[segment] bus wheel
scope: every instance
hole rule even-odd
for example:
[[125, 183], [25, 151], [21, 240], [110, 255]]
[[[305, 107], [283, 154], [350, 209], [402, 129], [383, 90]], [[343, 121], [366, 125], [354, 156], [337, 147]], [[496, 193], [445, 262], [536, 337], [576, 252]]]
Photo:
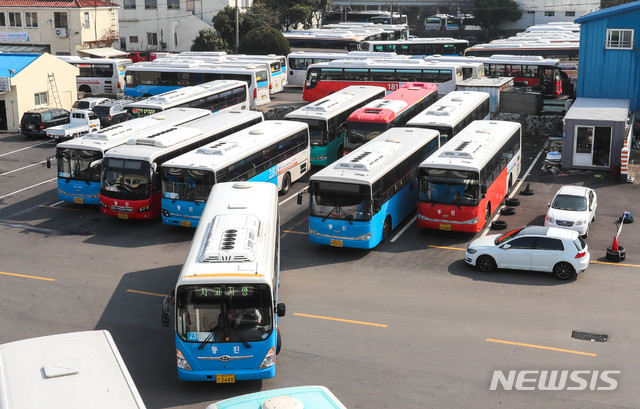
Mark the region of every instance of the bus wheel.
[[287, 171], [283, 177], [280, 193], [280, 195], [286, 195], [288, 192], [291, 186], [291, 177], [289, 173]]
[[81, 87], [80, 85], [79, 91], [85, 93], [85, 94], [89, 94], [91, 93], [91, 89], [90, 87], [86, 85], [82, 85]]
[[382, 241], [385, 241], [389, 236], [391, 232], [392, 225], [390, 216], [387, 216], [387, 217], [384, 222], [383, 227], [383, 236]]
[[282, 344], [280, 332], [280, 330], [278, 330], [277, 333], [277, 340], [276, 351], [276, 355], [278, 355], [280, 353]]
[[491, 216], [491, 211], [490, 204], [487, 204], [485, 216], [485, 224], [486, 226], [489, 221]]

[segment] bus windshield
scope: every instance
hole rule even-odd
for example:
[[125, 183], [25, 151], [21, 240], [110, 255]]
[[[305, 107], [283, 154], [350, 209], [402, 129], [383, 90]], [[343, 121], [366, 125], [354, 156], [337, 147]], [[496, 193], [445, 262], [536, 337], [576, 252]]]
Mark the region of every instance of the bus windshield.
[[210, 284], [206, 285], [185, 285], [178, 288], [176, 295], [177, 333], [180, 338], [188, 342], [197, 342], [201, 343], [210, 342], [221, 343], [261, 341], [269, 337], [273, 330], [272, 311], [273, 302], [269, 286], [265, 284]]
[[373, 139], [389, 129], [389, 125], [386, 123], [374, 123], [352, 122], [348, 122], [349, 129], [346, 136], [345, 145], [352, 146], [359, 146]]
[[205, 202], [215, 181], [213, 172], [204, 170], [177, 168], [168, 168], [162, 167], [162, 184], [165, 199], [196, 201]]
[[425, 168], [420, 170], [420, 178], [419, 201], [426, 202], [444, 204], [474, 206], [478, 205], [480, 196], [479, 181], [479, 177], [478, 172], [472, 171]]
[[366, 221], [371, 220], [371, 210], [372, 204], [370, 187], [363, 185], [329, 182], [315, 182], [311, 193], [310, 206], [310, 215], [316, 217], [320, 217], [324, 219], [330, 219], [354, 221]]
[[296, 119], [297, 121], [307, 123], [309, 126], [310, 142], [311, 146], [326, 146], [328, 141], [327, 132], [328, 134], [327, 126], [327, 122], [322, 120], [306, 119], [302, 118]]
[[76, 180], [83, 181], [100, 182], [100, 166], [89, 167], [93, 161], [101, 159], [103, 154], [99, 151], [69, 148], [62, 148], [57, 151], [58, 173], [58, 177], [63, 178], [70, 178]]
[[148, 162], [137, 160], [131, 160], [116, 158], [106, 158], [102, 165], [101, 194], [115, 199], [138, 200], [148, 199], [150, 195], [150, 167]]

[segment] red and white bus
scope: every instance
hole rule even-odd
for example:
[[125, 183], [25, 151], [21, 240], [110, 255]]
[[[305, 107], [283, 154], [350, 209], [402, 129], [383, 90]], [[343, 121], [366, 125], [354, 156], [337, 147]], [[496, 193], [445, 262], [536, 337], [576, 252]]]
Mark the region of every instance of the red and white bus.
[[387, 92], [392, 92], [400, 88], [405, 83], [418, 82], [435, 83], [440, 96], [456, 89], [458, 83], [463, 80], [463, 72], [460, 64], [445, 62], [425, 61], [421, 59], [402, 59], [380, 60], [366, 59], [364, 60], [336, 60], [328, 62], [313, 64], [308, 67], [302, 98], [306, 101], [313, 102], [330, 94], [351, 85], [369, 85], [386, 87]]
[[375, 100], [352, 112], [347, 119], [347, 131], [344, 142], [344, 151], [345, 155], [378, 136], [392, 127], [403, 127], [411, 119], [438, 100], [437, 85], [431, 83], [409, 82], [404, 84], [396, 91], [389, 94], [383, 98]]
[[417, 212], [417, 222], [420, 227], [450, 231], [477, 232], [481, 230], [506, 196], [518, 177], [521, 169], [521, 126], [518, 122], [475, 120], [433, 154], [420, 165], [418, 178], [419, 186]]

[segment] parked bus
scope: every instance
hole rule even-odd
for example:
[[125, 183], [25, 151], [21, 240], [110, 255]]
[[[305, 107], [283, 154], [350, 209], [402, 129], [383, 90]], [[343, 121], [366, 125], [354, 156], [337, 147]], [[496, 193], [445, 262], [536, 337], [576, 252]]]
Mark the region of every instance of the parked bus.
[[373, 101], [385, 97], [385, 89], [377, 86], [349, 86], [328, 96], [289, 113], [285, 115], [285, 119], [308, 123], [311, 142], [311, 165], [325, 166], [342, 157], [344, 148], [344, 138], [347, 131], [347, 119], [353, 111]]
[[278, 408], [280, 408], [280, 403], [291, 404], [293, 408], [316, 409], [347, 409], [327, 387], [314, 385], [312, 386], [300, 386], [266, 390], [233, 397], [222, 400], [208, 406], [206, 409], [227, 409], [270, 408], [274, 404], [278, 403]]
[[348, 32], [342, 31], [330, 33], [331, 30], [326, 30], [328, 33], [306, 32], [286, 32], [282, 33], [285, 38], [288, 42], [292, 52], [305, 51], [314, 51], [337, 52], [346, 53], [350, 51], [356, 51], [360, 50], [360, 43], [367, 38], [363, 35], [358, 35]]
[[477, 120], [471, 123], [420, 165], [419, 176], [417, 222], [418, 226], [433, 229], [472, 232], [480, 231], [500, 205], [518, 178], [521, 168], [521, 125], [517, 122]]
[[464, 55], [464, 51], [468, 48], [469, 44], [467, 40], [448, 38], [412, 38], [404, 40], [380, 41], [364, 41], [361, 46], [361, 51], [378, 52], [393, 52], [399, 55], [423, 56], [436, 54], [445, 55]]
[[137, 63], [128, 68], [126, 72], [126, 84], [125, 95], [136, 97], [147, 97], [159, 94], [179, 88], [196, 85], [216, 80], [236, 80], [246, 82], [249, 88], [250, 106], [253, 107], [270, 103], [268, 75], [267, 70], [259, 66], [248, 64], [244, 67], [230, 66], [221, 66], [217, 64], [205, 64], [197, 61], [174, 63], [158, 63], [154, 61]]
[[344, 154], [351, 152], [391, 128], [405, 126], [409, 120], [438, 100], [437, 88], [435, 84], [429, 83], [405, 83], [396, 91], [381, 99], [375, 100], [352, 112], [347, 119], [347, 130], [344, 141]]
[[369, 22], [341, 22], [334, 24], [323, 24], [321, 29], [344, 29], [348, 30], [351, 29], [374, 28], [382, 29], [380, 40], [388, 40], [405, 39], [409, 38], [409, 28], [406, 23], [388, 24], [384, 24]]
[[[373, 248], [390, 235], [391, 231], [399, 225], [407, 216], [415, 211], [417, 196], [416, 180], [420, 163], [439, 148], [439, 133], [434, 130], [415, 128], [392, 128], [371, 141], [311, 176], [309, 186], [309, 238], [311, 242], [338, 247]], [[302, 196], [298, 195], [298, 203], [301, 204]]]
[[484, 64], [484, 73], [486, 77], [513, 77], [514, 82], [519, 82], [527, 86], [536, 87], [541, 87], [543, 95], [550, 97], [557, 97], [563, 93], [563, 77], [568, 80], [567, 75], [563, 73], [559, 65], [559, 60], [555, 59], [547, 59], [539, 56], [507, 55], [498, 54], [490, 56], [484, 57], [477, 56], [473, 57], [465, 56], [440, 56], [426, 57], [425, 60], [433, 59], [442, 62], [446, 61], [452, 63], [473, 62], [477, 63], [480, 62]]
[[368, 59], [364, 60], [337, 60], [324, 63], [320, 63], [309, 66], [302, 96], [305, 101], [313, 102], [330, 94], [351, 85], [368, 85], [383, 86], [390, 92], [397, 90], [406, 82], [422, 82], [435, 83], [438, 88], [438, 94], [443, 95], [456, 89], [458, 83], [463, 80], [462, 67], [458, 64], [446, 62], [429, 62], [419, 59], [397, 60], [379, 60]]
[[161, 190], [160, 167], [164, 162], [221, 138], [225, 134], [218, 129], [219, 120], [232, 115], [245, 116], [244, 111], [226, 111], [212, 114], [183, 125], [143, 133], [131, 138], [127, 142], [106, 152], [102, 164], [99, 199], [102, 213], [122, 219], [158, 219], [161, 214]]
[[312, 64], [323, 62], [327, 62], [335, 60], [352, 59], [358, 60], [371, 59], [390, 59], [394, 58], [407, 59], [411, 57], [405, 56], [399, 56], [395, 53], [354, 51], [346, 53], [336, 53], [302, 51], [290, 53], [287, 57], [288, 63], [288, 77], [287, 81], [290, 85], [303, 86], [306, 76], [308, 67]]
[[474, 120], [486, 120], [490, 119], [490, 93], [474, 91], [452, 91], [409, 120], [406, 124], [407, 127], [416, 127], [432, 129], [439, 131], [441, 145], [451, 139]]
[[282, 194], [286, 194], [292, 183], [296, 181], [308, 171], [310, 166], [309, 132], [306, 124], [292, 121], [266, 121], [236, 132], [209, 144], [168, 161], [162, 165], [162, 222], [167, 224], [191, 227], [196, 227], [200, 219], [205, 201], [211, 189], [216, 183], [234, 181], [256, 181], [274, 183]]
[[445, 14], [437, 14], [431, 16], [425, 17], [424, 24], [424, 30], [427, 31], [437, 30], [444, 31], [458, 31], [463, 23], [463, 18]]
[[0, 345], [0, 407], [4, 409], [28, 409], [39, 408], [62, 409], [84, 409], [97, 406], [105, 408], [132, 409], [144, 409], [145, 405], [118, 349], [110, 333], [105, 330], [89, 331], [57, 334], [15, 341]]
[[95, 58], [72, 56], [57, 56], [62, 60], [79, 68], [79, 73], [76, 79], [77, 89], [79, 92], [95, 94], [122, 94], [125, 89], [125, 70], [132, 65], [131, 59], [101, 58]]
[[217, 383], [233, 383], [237, 381], [273, 378], [276, 373], [276, 357], [282, 345], [278, 319], [285, 315], [285, 305], [279, 302], [280, 256], [280, 231], [277, 190], [274, 184], [257, 182], [230, 182], [214, 184], [202, 215], [202, 222], [195, 231], [191, 245], [177, 281], [175, 289], [163, 302], [162, 324], [166, 326], [170, 323], [170, 309], [175, 306], [174, 325], [178, 379], [188, 381], [213, 381]]
[[146, 98], [125, 106], [129, 119], [138, 118], [164, 111], [168, 109], [184, 107], [201, 108], [214, 112], [225, 110], [248, 110], [250, 106], [249, 90], [246, 82], [234, 80], [217, 80], [193, 86], [184, 87]]
[[168, 109], [160, 115], [155, 115], [123, 122], [84, 136], [60, 143], [56, 147], [56, 155], [47, 158], [47, 169], [51, 166], [51, 159], [57, 159], [58, 178], [57, 183], [59, 200], [79, 204], [99, 205], [100, 178], [101, 172], [101, 161], [108, 150], [124, 144], [132, 137], [147, 133], [154, 133], [161, 129], [168, 129], [210, 115], [209, 111], [202, 109], [190, 108]]

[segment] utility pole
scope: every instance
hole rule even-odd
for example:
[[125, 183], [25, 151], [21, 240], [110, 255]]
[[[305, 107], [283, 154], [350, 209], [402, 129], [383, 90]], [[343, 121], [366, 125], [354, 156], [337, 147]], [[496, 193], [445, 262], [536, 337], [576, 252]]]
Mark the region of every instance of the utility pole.
[[236, 33], [235, 40], [235, 54], [238, 54], [239, 42], [239, 15], [238, 4], [238, 0], [235, 0], [235, 35]]

